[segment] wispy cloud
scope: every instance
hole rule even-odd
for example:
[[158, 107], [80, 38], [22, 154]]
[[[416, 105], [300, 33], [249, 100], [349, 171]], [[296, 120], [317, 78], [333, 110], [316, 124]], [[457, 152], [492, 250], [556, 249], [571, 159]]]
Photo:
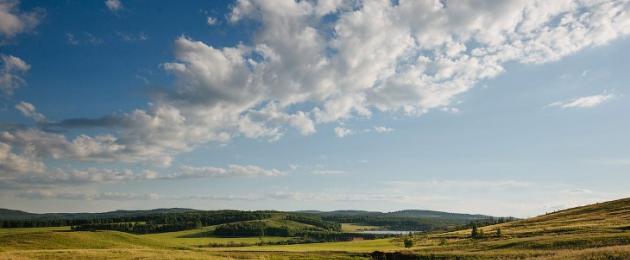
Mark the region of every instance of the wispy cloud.
[[9, 55], [5, 55], [0, 53], [0, 61], [2, 62], [2, 66], [0, 68], [0, 90], [4, 95], [11, 96], [14, 92], [14, 91], [22, 86], [26, 83], [22, 76], [23, 75], [30, 70], [31, 66], [20, 58], [15, 56]]
[[253, 165], [230, 165], [226, 168], [212, 167], [202, 167], [184, 166], [176, 173], [159, 178], [162, 179], [184, 179], [199, 178], [244, 177], [270, 177], [287, 175], [285, 173], [276, 169], [266, 169]]
[[27, 102], [21, 101], [20, 103], [16, 104], [15, 108], [19, 111], [26, 117], [30, 118], [39, 123], [44, 123], [47, 121], [46, 117], [42, 114], [38, 112], [33, 104]]
[[314, 170], [310, 172], [315, 175], [337, 175], [346, 174], [349, 172], [342, 170]]
[[149, 36], [145, 33], [144, 32], [134, 33], [128, 33], [124, 32], [116, 31], [116, 35], [122, 40], [126, 42], [139, 42], [149, 40]]
[[394, 129], [389, 127], [383, 126], [375, 126], [374, 129], [375, 132], [380, 133], [386, 133], [394, 131]]
[[101, 44], [103, 43], [103, 39], [98, 37], [93, 34], [88, 32], [84, 32], [79, 34], [75, 34], [69, 32], [65, 34], [66, 36], [66, 40], [69, 45], [75, 45], [87, 44], [96, 46]]
[[115, 12], [123, 9], [123, 5], [121, 1], [119, 0], [106, 0], [105, 3], [106, 7], [111, 11]]
[[218, 24], [218, 22], [219, 22], [217, 18], [210, 16], [208, 16], [206, 21], [208, 25], [212, 26]]
[[99, 200], [122, 201], [147, 200], [156, 200], [160, 198], [159, 194], [152, 193], [148, 194], [128, 193], [111, 192], [95, 193], [75, 192], [34, 190], [36, 191], [28, 191], [17, 193], [16, 197], [25, 199], [40, 200], [54, 199], [63, 200]]
[[598, 106], [606, 102], [615, 97], [615, 94], [610, 94], [602, 93], [602, 94], [580, 97], [565, 101], [560, 101], [549, 104], [548, 107], [572, 108], [590, 108]]
[[350, 129], [342, 127], [335, 127], [334, 131], [336, 136], [340, 138], [343, 138], [347, 136], [355, 134], [354, 133], [354, 131]]
[[0, 159], [3, 163], [0, 166], [0, 172], [6, 173], [0, 180], [5, 185], [18, 187], [39, 186], [74, 185], [97, 183], [117, 183], [131, 181], [172, 180], [218, 178], [251, 177], [271, 177], [286, 176], [285, 172], [275, 169], [267, 169], [253, 165], [230, 165], [224, 168], [220, 167], [204, 167], [182, 166], [177, 170], [170, 174], [160, 174], [151, 170], [135, 171], [128, 169], [108, 169], [98, 168], [76, 169], [65, 170], [60, 168], [54, 169], [47, 169], [43, 162], [38, 159], [28, 152], [21, 154], [16, 154], [12, 152], [9, 145], [0, 142]]

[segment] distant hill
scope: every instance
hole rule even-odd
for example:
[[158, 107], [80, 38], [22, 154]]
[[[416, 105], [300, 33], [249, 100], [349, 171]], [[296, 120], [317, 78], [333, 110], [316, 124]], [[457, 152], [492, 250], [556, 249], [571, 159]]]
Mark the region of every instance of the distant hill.
[[473, 219], [483, 219], [492, 218], [492, 216], [476, 214], [471, 214], [453, 213], [437, 211], [427, 210], [403, 210], [399, 211], [385, 213], [390, 216], [406, 217], [429, 218], [436, 218], [459, 219], [470, 220]]
[[151, 215], [157, 214], [180, 213], [191, 212], [197, 210], [182, 208], [166, 208], [162, 209], [142, 210], [120, 210], [98, 213], [42, 213], [44, 214], [31, 213], [18, 210], [4, 209], [0, 209], [0, 220], [37, 220], [60, 219], [67, 220], [84, 219], [107, 218], [114, 218], [129, 217]]
[[[51, 213], [37, 214], [16, 210], [0, 209], [0, 227], [32, 227], [71, 225], [84, 225], [85, 230], [99, 228], [115, 228], [119, 230], [126, 230], [126, 227], [113, 226], [109, 224], [130, 221], [150, 222], [156, 225], [143, 227], [133, 232], [161, 232], [174, 229], [188, 229], [196, 226], [195, 222], [218, 224], [241, 221], [260, 220], [265, 216], [279, 215], [296, 218], [298, 214], [309, 216], [303, 221], [310, 221], [327, 226], [328, 222], [337, 224], [348, 223], [359, 225], [377, 227], [384, 230], [427, 231], [446, 230], [459, 228], [472, 222], [488, 224], [503, 222], [506, 218], [498, 218], [490, 216], [453, 213], [425, 210], [405, 210], [393, 212], [384, 212], [353, 210], [321, 211], [300, 211], [296, 212], [223, 210], [207, 211], [182, 208], [165, 208], [149, 210], [121, 210], [99, 213]], [[246, 224], [247, 228], [257, 229], [270, 223], [264, 222], [251, 224]], [[100, 225], [106, 222], [110, 226], [93, 226], [94, 223]], [[158, 223], [164, 224], [168, 222], [169, 227], [162, 226], [158, 228]], [[247, 217], [250, 213], [255, 214], [257, 217]]]
[[27, 219], [32, 218], [38, 216], [38, 214], [30, 213], [18, 210], [4, 209], [0, 208], [0, 220], [10, 220]]
[[[40, 214], [27, 212], [18, 210], [4, 209], [0, 208], [0, 220], [16, 220], [39, 219], [82, 219], [103, 218], [126, 217], [159, 214], [194, 212], [206, 212], [206, 211], [184, 208], [165, 208], [146, 210], [120, 210], [98, 213], [44, 213]], [[312, 210], [292, 211], [298, 213], [311, 214], [318, 215], [323, 217], [328, 216], [369, 216], [392, 217], [425, 218], [460, 219], [467, 220], [484, 219], [493, 218], [492, 216], [475, 214], [452, 213], [446, 212], [427, 210], [410, 210], [405, 210], [390, 212], [367, 211], [357, 210], [344, 210], [326, 211]]]
[[476, 214], [453, 213], [440, 211], [426, 210], [409, 209], [405, 210], [389, 212], [368, 211], [358, 210], [346, 210], [324, 211], [312, 210], [298, 211], [296, 212], [314, 214], [322, 216], [371, 216], [394, 217], [426, 218], [436, 218], [459, 219], [464, 219], [469, 220], [494, 218], [493, 216]]

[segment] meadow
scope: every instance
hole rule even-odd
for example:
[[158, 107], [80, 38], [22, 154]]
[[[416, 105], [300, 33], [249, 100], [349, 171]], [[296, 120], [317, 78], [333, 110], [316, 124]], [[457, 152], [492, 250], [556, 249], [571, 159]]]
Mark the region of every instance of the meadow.
[[[630, 259], [630, 198], [560, 211], [528, 219], [480, 227], [483, 236], [471, 239], [471, 228], [448, 232], [430, 232], [415, 235], [380, 239], [282, 245], [258, 245], [262, 242], [277, 242], [287, 240], [291, 237], [212, 237], [213, 226], [183, 231], [152, 234], [132, 234], [116, 231], [72, 231], [67, 227], [29, 228], [0, 228], [0, 259], [80, 259], [84, 258], [101, 259], [285, 259], [424, 259], [438, 258], [481, 259], [495, 258], [506, 259], [527, 258], [550, 259]], [[345, 223], [341, 228], [354, 231], [379, 227]], [[405, 248], [403, 239], [412, 239], [413, 247]]]

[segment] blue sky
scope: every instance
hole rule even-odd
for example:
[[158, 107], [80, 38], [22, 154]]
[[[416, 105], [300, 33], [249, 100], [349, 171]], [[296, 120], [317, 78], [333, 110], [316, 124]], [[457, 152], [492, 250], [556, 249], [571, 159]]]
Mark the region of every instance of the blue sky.
[[573, 206], [628, 196], [630, 158], [628, 91], [630, 5], [625, 1], [506, 1], [492, 6], [483, 1], [275, 1], [253, 0], [231, 1], [108, 1], [0, 1], [0, 194], [0, 207], [39, 212], [70, 212], [169, 207], [296, 210], [301, 209], [358, 209], [388, 211], [415, 208], [524, 217]]

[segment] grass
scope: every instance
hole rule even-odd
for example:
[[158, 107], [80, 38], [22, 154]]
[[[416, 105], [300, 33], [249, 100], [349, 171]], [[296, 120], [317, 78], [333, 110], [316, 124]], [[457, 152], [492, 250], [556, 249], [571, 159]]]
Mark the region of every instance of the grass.
[[383, 228], [384, 227], [374, 226], [361, 225], [350, 223], [342, 223], [342, 231], [345, 232], [356, 232], [360, 231], [377, 230], [382, 230]]
[[[369, 254], [374, 251], [391, 253], [398, 252], [419, 257], [455, 257], [475, 259], [496, 258], [584, 259], [630, 259], [630, 198], [561, 211], [525, 220], [484, 227], [485, 239], [470, 239], [470, 229], [452, 232], [415, 235], [413, 248], [403, 248], [402, 238], [306, 244], [228, 247], [207, 247], [211, 243], [237, 243], [256, 244], [260, 238], [221, 238], [212, 236], [213, 227], [169, 233], [142, 235], [135, 235], [113, 231], [91, 232], [69, 232], [68, 228], [46, 228], [0, 229], [0, 259], [127, 259], [132, 256], [136, 259], [339, 259], [369, 259]], [[372, 227], [344, 224], [344, 231], [356, 231]], [[283, 237], [264, 237], [264, 241], [280, 241], [290, 239]], [[269, 225], [285, 225], [288, 223], [275, 219], [269, 219]], [[498, 227], [503, 232], [501, 237], [494, 236]]]
[[254, 245], [260, 241], [269, 242], [285, 241], [291, 239], [287, 237], [246, 237], [228, 238], [211, 236], [211, 232], [215, 227], [207, 227], [205, 228], [175, 232], [141, 235], [140, 237], [148, 238], [150, 239], [159, 241], [170, 245], [194, 247], [207, 247], [210, 243], [227, 245], [231, 243], [242, 244], [242, 243]]

